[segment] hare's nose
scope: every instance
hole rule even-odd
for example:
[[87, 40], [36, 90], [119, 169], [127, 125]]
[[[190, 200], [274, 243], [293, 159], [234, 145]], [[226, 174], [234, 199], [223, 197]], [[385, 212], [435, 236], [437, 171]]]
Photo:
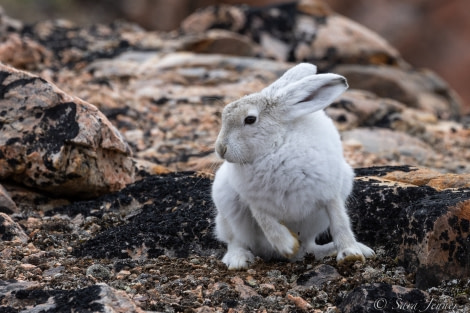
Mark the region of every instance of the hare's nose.
[[227, 150], [227, 146], [224, 144], [218, 144], [216, 147], [216, 151], [218, 155], [222, 158], [224, 158], [224, 156]]

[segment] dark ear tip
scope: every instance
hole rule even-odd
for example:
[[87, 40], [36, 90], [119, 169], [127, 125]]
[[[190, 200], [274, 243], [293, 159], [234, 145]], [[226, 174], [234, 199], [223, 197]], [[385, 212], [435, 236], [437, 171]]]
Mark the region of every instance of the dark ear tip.
[[346, 78], [342, 76], [341, 75], [338, 79], [347, 89], [349, 86]]

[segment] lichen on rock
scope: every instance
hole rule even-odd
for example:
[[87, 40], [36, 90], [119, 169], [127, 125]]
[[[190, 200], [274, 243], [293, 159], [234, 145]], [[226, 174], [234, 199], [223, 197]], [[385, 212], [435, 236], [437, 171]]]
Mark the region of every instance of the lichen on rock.
[[1, 125], [0, 154], [0, 177], [4, 180], [9, 180], [31, 187], [46, 191], [52, 194], [68, 197], [91, 197], [120, 189], [133, 180], [134, 170], [129, 147], [115, 128], [97, 108], [84, 101], [66, 94], [50, 83], [39, 77], [1, 65], [0, 78], [1, 87], [0, 100], [0, 121]]

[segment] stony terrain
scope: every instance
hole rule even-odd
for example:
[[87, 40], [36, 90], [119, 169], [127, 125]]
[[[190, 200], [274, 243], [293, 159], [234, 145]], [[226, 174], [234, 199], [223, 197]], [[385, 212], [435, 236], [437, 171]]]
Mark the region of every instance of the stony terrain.
[[[63, 20], [47, 21], [29, 25], [0, 14], [0, 169], [0, 312], [414, 312], [467, 312], [470, 308], [470, 129], [457, 95], [435, 73], [411, 67], [392, 46], [371, 31], [330, 11], [322, 2], [312, 0], [263, 9], [231, 6], [209, 7], [188, 17], [177, 31], [166, 33], [148, 32], [125, 22], [80, 27]], [[300, 60], [315, 63], [321, 70], [345, 74], [352, 88], [326, 110], [341, 131], [346, 158], [356, 169], [355, 188], [348, 205], [358, 239], [373, 247], [378, 256], [366, 262], [338, 265], [333, 257], [318, 261], [312, 255], [299, 262], [257, 260], [248, 271], [228, 271], [220, 260], [225, 248], [212, 237], [214, 210], [210, 195], [212, 174], [219, 164], [213, 153], [213, 144], [220, 125], [220, 111], [226, 103], [263, 88]]]

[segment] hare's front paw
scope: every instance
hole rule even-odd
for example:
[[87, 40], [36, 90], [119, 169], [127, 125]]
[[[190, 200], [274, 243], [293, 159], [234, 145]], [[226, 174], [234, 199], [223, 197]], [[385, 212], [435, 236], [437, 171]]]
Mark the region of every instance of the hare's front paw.
[[336, 257], [338, 263], [349, 262], [359, 261], [363, 262], [365, 261], [365, 257], [371, 257], [375, 255], [374, 251], [372, 249], [361, 243], [356, 243], [354, 246], [346, 248], [338, 252], [337, 257], [337, 259]]
[[296, 255], [300, 248], [300, 244], [297, 235], [289, 229], [283, 225], [285, 232], [283, 232], [281, 236], [272, 241], [274, 248], [283, 256], [290, 259]]
[[226, 264], [229, 270], [234, 270], [248, 268], [250, 262], [251, 264], [254, 260], [254, 255], [248, 250], [240, 248], [235, 248], [237, 249], [229, 249], [225, 255], [222, 260], [222, 262]]

